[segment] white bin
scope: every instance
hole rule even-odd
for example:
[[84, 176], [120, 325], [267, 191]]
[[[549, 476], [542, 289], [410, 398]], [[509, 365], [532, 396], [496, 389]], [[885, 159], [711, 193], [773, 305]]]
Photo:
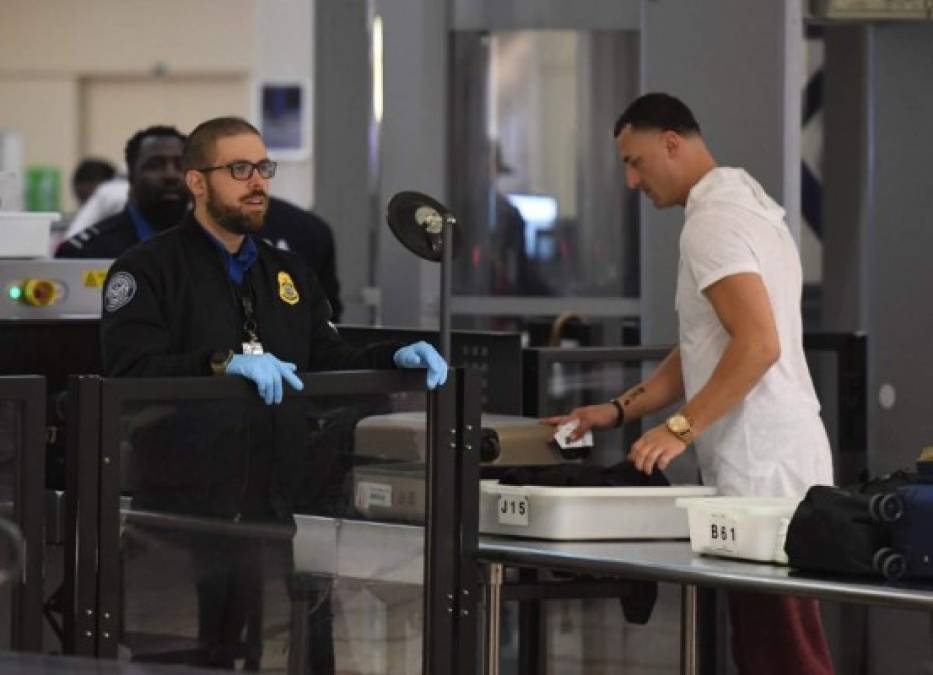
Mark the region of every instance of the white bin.
[[770, 498], [715, 497], [711, 498], [683, 498], [677, 500], [677, 506], [685, 508], [688, 514], [691, 547], [694, 552], [749, 560], [787, 564], [788, 560], [784, 547], [788, 525], [799, 502], [797, 498]]
[[553, 540], [666, 539], [687, 538], [689, 533], [686, 514], [674, 505], [677, 497], [704, 497], [714, 495], [716, 489], [699, 486], [639, 487], [559, 487], [502, 485], [495, 480], [482, 480], [480, 495], [480, 532]]
[[51, 223], [60, 219], [60, 214], [56, 212], [2, 212], [0, 216], [0, 258], [45, 258], [49, 257]]

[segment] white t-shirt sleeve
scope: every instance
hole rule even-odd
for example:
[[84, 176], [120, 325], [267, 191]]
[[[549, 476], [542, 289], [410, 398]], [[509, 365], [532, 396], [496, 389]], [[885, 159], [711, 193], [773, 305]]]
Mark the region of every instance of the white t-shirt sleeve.
[[681, 258], [695, 280], [698, 289], [702, 291], [723, 278], [742, 273], [762, 273], [759, 260], [756, 255], [748, 229], [732, 217], [717, 218], [710, 213], [691, 220], [685, 228], [680, 241]]
[[99, 185], [95, 191], [87, 201], [78, 211], [72, 220], [64, 237], [70, 238], [87, 228], [110, 216], [120, 212], [125, 206], [128, 199], [129, 186], [127, 180], [122, 178], [116, 178]]

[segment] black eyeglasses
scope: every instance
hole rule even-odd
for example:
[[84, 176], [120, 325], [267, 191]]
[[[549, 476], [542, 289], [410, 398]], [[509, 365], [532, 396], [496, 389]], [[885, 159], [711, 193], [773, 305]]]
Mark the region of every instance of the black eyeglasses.
[[254, 163], [246, 161], [236, 161], [224, 165], [199, 168], [198, 170], [202, 172], [207, 172], [222, 169], [228, 169], [232, 178], [236, 180], [243, 181], [250, 179], [254, 170], [258, 172], [261, 177], [265, 179], [270, 179], [274, 177], [276, 171], [277, 163], [270, 160], [261, 160], [260, 162]]

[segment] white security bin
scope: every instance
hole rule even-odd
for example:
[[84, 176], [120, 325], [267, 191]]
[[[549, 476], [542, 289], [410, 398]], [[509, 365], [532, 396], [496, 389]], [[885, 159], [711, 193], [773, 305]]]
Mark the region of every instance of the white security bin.
[[391, 464], [371, 464], [353, 468], [353, 483], [355, 508], [360, 515], [369, 519], [396, 521], [419, 524], [423, 523], [426, 498], [425, 465], [420, 463], [395, 463]]
[[694, 552], [749, 560], [787, 564], [788, 560], [784, 547], [788, 525], [799, 503], [797, 498], [714, 497], [710, 498], [683, 498], [677, 500], [677, 506], [687, 509], [689, 524], [691, 547]]
[[56, 212], [2, 212], [0, 216], [0, 258], [44, 258], [49, 256], [49, 245], [52, 222], [59, 220], [61, 216]]
[[480, 490], [480, 532], [552, 540], [666, 539], [688, 538], [689, 532], [686, 514], [674, 504], [678, 497], [706, 497], [716, 494], [715, 488], [696, 486], [642, 487], [560, 487], [503, 485], [494, 480], [482, 480]]

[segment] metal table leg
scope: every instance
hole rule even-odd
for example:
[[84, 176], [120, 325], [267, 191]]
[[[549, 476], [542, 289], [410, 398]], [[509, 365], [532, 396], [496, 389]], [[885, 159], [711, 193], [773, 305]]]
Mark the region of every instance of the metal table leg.
[[697, 624], [698, 615], [697, 586], [685, 583], [682, 587], [681, 626], [681, 675], [697, 675], [699, 671], [698, 665]]
[[303, 578], [307, 575], [294, 574], [290, 580], [289, 587], [289, 592], [291, 603], [291, 610], [289, 635], [288, 673], [305, 673], [309, 672], [310, 656], [309, 642], [310, 628], [309, 610], [311, 605], [309, 593], [309, 582]]
[[501, 588], [503, 580], [503, 565], [498, 563], [487, 564], [487, 576], [485, 590], [486, 657], [485, 675], [499, 675], [500, 651]]

